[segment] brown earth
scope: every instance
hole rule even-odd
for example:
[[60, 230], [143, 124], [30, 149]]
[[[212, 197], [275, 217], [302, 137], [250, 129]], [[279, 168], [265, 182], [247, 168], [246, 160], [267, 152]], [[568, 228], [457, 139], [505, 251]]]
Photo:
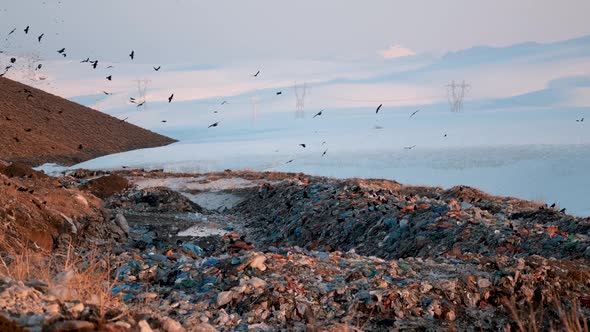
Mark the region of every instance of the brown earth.
[[74, 164], [105, 155], [137, 149], [161, 146], [173, 143], [175, 140], [141, 128], [100, 112], [23, 84], [0, 77], [0, 159], [12, 161], [19, 161], [35, 166], [50, 162], [66, 165]]

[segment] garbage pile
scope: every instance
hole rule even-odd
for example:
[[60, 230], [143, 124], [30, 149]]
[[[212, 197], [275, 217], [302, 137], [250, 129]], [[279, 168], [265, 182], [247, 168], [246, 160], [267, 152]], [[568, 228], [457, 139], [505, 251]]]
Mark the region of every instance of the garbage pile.
[[416, 187], [404, 186], [388, 181], [322, 179], [321, 181], [293, 181], [263, 185], [255, 192], [251, 192], [246, 200], [232, 211], [249, 221], [248, 225], [260, 245], [300, 246], [305, 249], [331, 251], [336, 250], [347, 251], [353, 249], [361, 255], [374, 255], [385, 259], [412, 257], [429, 258], [472, 255], [492, 256], [498, 254], [520, 257], [538, 254], [547, 257], [590, 260], [590, 219], [576, 218], [550, 207], [516, 198], [491, 196], [472, 188], [461, 186], [445, 190], [433, 187]]

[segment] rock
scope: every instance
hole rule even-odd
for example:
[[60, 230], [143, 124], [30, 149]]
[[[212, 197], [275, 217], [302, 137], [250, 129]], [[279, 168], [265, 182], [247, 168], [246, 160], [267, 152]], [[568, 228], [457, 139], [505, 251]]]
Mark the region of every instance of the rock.
[[257, 277], [254, 277], [246, 281], [245, 279], [240, 280], [240, 284], [243, 284], [252, 286], [254, 288], [263, 288], [265, 287], [267, 283], [263, 280]]
[[461, 202], [460, 205], [461, 210], [466, 210], [472, 208], [473, 206], [472, 204], [465, 202]]
[[264, 271], [267, 269], [266, 265], [263, 263], [266, 261], [266, 257], [264, 255], [261, 255], [254, 257], [251, 262], [250, 265], [252, 268]]
[[52, 314], [56, 314], [60, 312], [60, 305], [56, 303], [54, 303], [45, 307], [45, 312]]
[[84, 304], [80, 303], [77, 303], [68, 309], [68, 312], [76, 316], [83, 312], [85, 308]]
[[183, 328], [181, 324], [174, 320], [170, 318], [165, 318], [162, 325], [163, 329], [167, 332], [184, 332], [187, 331]]
[[142, 320], [138, 322], [138, 325], [140, 332], [153, 332], [153, 331], [150, 326], [145, 320]]
[[48, 331], [55, 332], [78, 331], [95, 331], [95, 324], [91, 322], [79, 320], [72, 320], [68, 321], [64, 321], [55, 323]]
[[218, 307], [225, 305], [231, 302], [232, 301], [234, 292], [230, 291], [223, 291], [225, 292], [220, 292], [217, 297], [217, 301], [216, 302]]
[[124, 234], [129, 234], [130, 230], [129, 224], [128, 223], [125, 217], [121, 214], [117, 214], [114, 219], [116, 224], [126, 233]]

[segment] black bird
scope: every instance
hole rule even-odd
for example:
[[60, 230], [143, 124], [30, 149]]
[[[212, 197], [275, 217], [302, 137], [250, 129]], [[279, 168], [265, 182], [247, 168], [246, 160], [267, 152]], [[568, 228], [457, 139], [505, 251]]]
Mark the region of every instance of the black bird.
[[8, 36], [9, 36], [15, 32], [16, 30], [16, 28], [15, 28], [9, 32]]
[[152, 68], [156, 71], [159, 71], [161, 68], [161, 66], [157, 66], [159, 67], [154, 67]]
[[105, 91], [102, 92], [106, 95], [111, 95], [113, 94]]
[[208, 126], [208, 128], [215, 127], [217, 127], [219, 123], [220, 122], [216, 122]]
[[57, 53], [61, 54], [65, 52], [65, 48], [63, 48], [59, 50], [58, 49]]
[[405, 147], [403, 148], [405, 149], [409, 149], [407, 150], [415, 148], [416, 145], [411, 146]]
[[322, 143], [322, 147], [325, 143], [326, 145], [326, 141], [323, 141]]
[[86, 59], [81, 61], [80, 63], [89, 63], [90, 61], [90, 59], [88, 58]]
[[44, 33], [42, 33], [42, 34], [38, 36], [38, 42], [41, 42], [42, 37], [43, 39]]
[[376, 111], [376, 115], [378, 113], [381, 108], [383, 104], [381, 104], [377, 107]]
[[584, 118], [580, 118], [582, 119], [577, 119], [576, 122], [584, 122]]
[[37, 69], [38, 70], [40, 70], [42, 68], [42, 64], [38, 64]]
[[138, 104], [137, 103], [137, 107], [139, 107], [144, 106], [145, 102], [144, 100], [143, 102], [142, 102]]
[[322, 154], [321, 156], [322, 156], [323, 158], [324, 154], [325, 156], [328, 150], [327, 148]]
[[259, 69], [256, 74], [252, 75], [253, 77], [257, 77], [259, 75], [260, 71]]
[[96, 69], [98, 64], [98, 60], [96, 60], [92, 62], [92, 65], [93, 69]]
[[557, 203], [554, 203], [549, 207], [553, 209], [554, 207], [555, 209], [556, 204]]
[[166, 123], [167, 121], [168, 120], [163, 120], [160, 122]]
[[410, 118], [414, 116], [414, 115], [420, 111], [421, 110], [417, 110], [413, 112], [410, 116]]
[[224, 100], [221, 104], [222, 105], [229, 103], [228, 102]]
[[105, 78], [110, 81], [112, 80], [112, 75], [110, 75]]
[[447, 133], [446, 135], [445, 133], [443, 137], [447, 137]]
[[64, 53], [62, 55], [64, 58], [68, 56], [66, 55], [68, 54]]
[[135, 98], [134, 97], [130, 97], [130, 102], [135, 103]]
[[132, 60], [134, 59], [134, 52], [133, 49], [129, 55]]
[[278, 91], [277, 93], [276, 91], [276, 95], [281, 95], [282, 93], [282, 91]]
[[566, 208], [564, 208], [559, 211], [561, 213], [565, 213], [566, 212]]
[[168, 99], [169, 104], [173, 99], [174, 95], [175, 94], [172, 94]]
[[12, 57], [10, 60], [10, 63], [14, 64], [16, 62], [16, 58]]
[[290, 163], [294, 161], [292, 158], [291, 160], [287, 161], [286, 164]]
[[127, 117], [124, 119], [120, 120], [120, 122], [124, 122], [129, 118]]
[[298, 145], [304, 148], [306, 148], [306, 144], [300, 144]]
[[321, 116], [323, 111], [322, 109], [321, 111], [320, 111], [316, 114], [312, 117], [314, 118], [318, 116]]
[[24, 30], [25, 34], [28, 34], [29, 30], [29, 26], [27, 26]]
[[108, 69], [113, 68], [115, 67], [111, 65], [106, 67]]

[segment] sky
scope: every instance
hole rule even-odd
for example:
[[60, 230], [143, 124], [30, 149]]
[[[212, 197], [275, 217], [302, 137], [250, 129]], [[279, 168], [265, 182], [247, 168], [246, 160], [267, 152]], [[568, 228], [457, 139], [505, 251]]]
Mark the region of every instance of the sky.
[[[130, 48], [136, 49], [139, 61], [166, 63], [183, 63], [223, 65], [236, 61], [290, 59], [352, 59], [376, 57], [393, 47], [402, 50], [401, 54], [444, 53], [480, 45], [505, 46], [526, 41], [549, 42], [573, 38], [590, 34], [590, 25], [586, 23], [590, 5], [587, 0], [572, 0], [561, 2], [551, 0], [487, 1], [459, 0], [435, 1], [429, 0], [406, 1], [394, 0], [353, 1], [324, 0], [320, 1], [305, 0], [285, 2], [270, 0], [234, 1], [150, 0], [109, 0], [97, 1], [81, 0], [41, 1], [30, 0], [26, 1], [4, 1], [0, 6], [0, 22], [7, 33], [13, 26], [21, 29], [30, 24], [32, 33], [46, 32], [46, 42], [55, 48], [68, 47], [73, 57], [93, 56], [114, 62], [125, 60]], [[52, 49], [45, 56], [58, 57]]]

